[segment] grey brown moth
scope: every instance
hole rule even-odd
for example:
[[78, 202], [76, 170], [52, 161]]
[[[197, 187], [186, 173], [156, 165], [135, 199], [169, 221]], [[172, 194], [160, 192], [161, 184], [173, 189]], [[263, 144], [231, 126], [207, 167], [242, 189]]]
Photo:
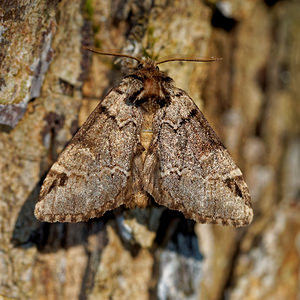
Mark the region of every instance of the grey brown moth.
[[[172, 79], [158, 69], [157, 64], [173, 60], [187, 60], [185, 59], [170, 59], [156, 63], [151, 60], [143, 60], [126, 55], [106, 53], [91, 49], [99, 54], [129, 57], [139, 61], [140, 65], [137, 70], [124, 77], [120, 84], [111, 90], [99, 104], [54, 163], [45, 179], [40, 192], [40, 197], [35, 209], [35, 215], [40, 221], [55, 222], [79, 222], [101, 216], [107, 211], [123, 205], [130, 208], [138, 207], [142, 208], [146, 207], [150, 199], [170, 209], [180, 211], [188, 218], [201, 223], [215, 223], [224, 225], [241, 226], [247, 225], [252, 221], [253, 213], [248, 189], [241, 172], [199, 109], [185, 91], [175, 87]], [[217, 60], [212, 58], [198, 61], [206, 61]]]

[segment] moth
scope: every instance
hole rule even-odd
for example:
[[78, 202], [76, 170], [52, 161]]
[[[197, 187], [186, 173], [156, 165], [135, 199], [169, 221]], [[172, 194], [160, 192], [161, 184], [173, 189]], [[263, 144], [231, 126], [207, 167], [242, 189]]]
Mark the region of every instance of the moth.
[[[174, 86], [173, 80], [158, 68], [159, 64], [176, 60], [196, 60], [194, 59], [169, 59], [157, 62], [148, 59], [144, 60], [124, 54], [114, 54], [99, 51], [89, 47], [91, 51], [105, 55], [112, 55], [136, 59], [139, 63], [138, 68], [124, 77], [120, 84], [111, 90], [99, 104], [54, 163], [44, 181], [40, 192], [40, 196], [35, 208], [35, 215], [38, 220], [50, 222], [79, 222], [102, 216], [105, 212], [123, 205], [129, 208], [139, 207], [144, 209], [152, 198], [159, 205], [182, 212], [185, 217], [201, 223], [213, 223], [238, 227], [250, 224], [253, 216], [249, 191], [240, 170], [197, 106], [185, 91]], [[195, 61], [212, 61], [217, 59], [212, 58]]]

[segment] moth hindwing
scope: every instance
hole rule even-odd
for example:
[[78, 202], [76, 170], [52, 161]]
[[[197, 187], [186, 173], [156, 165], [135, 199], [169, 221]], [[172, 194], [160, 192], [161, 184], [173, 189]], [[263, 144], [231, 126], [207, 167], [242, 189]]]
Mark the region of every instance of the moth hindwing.
[[186, 92], [174, 86], [172, 79], [158, 69], [153, 61], [148, 60], [142, 62], [141, 68], [123, 78], [119, 86], [111, 90], [105, 98], [101, 101], [52, 166], [42, 186], [39, 200], [35, 208], [35, 215], [39, 220], [51, 222], [78, 222], [101, 216], [107, 211], [123, 205], [131, 208], [147, 206], [149, 199], [153, 198], [157, 203], [171, 209], [181, 211], [186, 217], [202, 223], [213, 223], [236, 226], [248, 225], [252, 220], [253, 214], [248, 189], [241, 172], [201, 112]]

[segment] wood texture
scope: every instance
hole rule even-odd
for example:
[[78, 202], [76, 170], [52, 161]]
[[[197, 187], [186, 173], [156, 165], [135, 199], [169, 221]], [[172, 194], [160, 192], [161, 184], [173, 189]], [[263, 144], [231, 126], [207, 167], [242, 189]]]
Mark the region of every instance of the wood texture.
[[[13, 103], [15, 94], [19, 97], [15, 103], [26, 99], [25, 114], [14, 123], [3, 122], [0, 134], [0, 296], [5, 299], [168, 299], [221, 299], [225, 295], [230, 299], [295, 299], [299, 298], [299, 195], [299, 155], [300, 151], [299, 130], [299, 54], [300, 10], [298, 1], [221, 1], [169, 1], [63, 1], [27, 1], [2, 1], [0, 7], [1, 27], [1, 76], [1, 99], [12, 99], [1, 104]], [[176, 54], [196, 56], [223, 56], [222, 63], [203, 65], [188, 63], [169, 64], [162, 67], [175, 81], [177, 86], [187, 91], [200, 107], [244, 173], [253, 200], [255, 219], [250, 227], [237, 230], [213, 225], [195, 225], [181, 216], [154, 206], [147, 210], [116, 211], [92, 222], [75, 224], [43, 224], [36, 221], [33, 212], [43, 177], [76, 130], [80, 105], [79, 121], [81, 125], [101, 98], [122, 76], [110, 58], [86, 57], [79, 47], [92, 41], [96, 47], [126, 51], [134, 55], [142, 53], [143, 47], [153, 54], [162, 57]], [[49, 45], [38, 34], [44, 30], [51, 33], [51, 57], [47, 68], [42, 72], [37, 69], [41, 83], [34, 89], [40, 91], [31, 99], [29, 91], [33, 87], [30, 67], [35, 58], [47, 61], [43, 54]], [[31, 36], [27, 29], [39, 28], [38, 24], [45, 24]], [[36, 42], [27, 44], [35, 36]]]

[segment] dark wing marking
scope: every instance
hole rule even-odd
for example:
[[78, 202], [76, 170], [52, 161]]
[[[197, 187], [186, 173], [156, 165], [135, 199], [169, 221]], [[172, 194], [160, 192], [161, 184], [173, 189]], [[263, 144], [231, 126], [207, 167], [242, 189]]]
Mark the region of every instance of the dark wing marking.
[[93, 112], [53, 165], [44, 181], [40, 194], [40, 198], [35, 208], [35, 215], [39, 220], [51, 222], [78, 222], [102, 215], [108, 210], [113, 209], [125, 203], [128, 181], [131, 175], [131, 166], [138, 141], [137, 133], [140, 129], [142, 116], [134, 106], [130, 106], [125, 103], [125, 98], [129, 96], [126, 84], [122, 85], [111, 91]]
[[169, 208], [179, 210], [187, 217], [202, 223], [216, 223], [225, 225], [242, 226], [250, 223], [253, 216], [248, 189], [241, 172], [224, 146], [216, 135], [199, 109], [184, 91], [174, 88], [169, 91], [171, 98], [171, 103], [157, 112], [153, 126], [154, 139], [144, 166], [145, 188], [154, 198], [156, 202]]

